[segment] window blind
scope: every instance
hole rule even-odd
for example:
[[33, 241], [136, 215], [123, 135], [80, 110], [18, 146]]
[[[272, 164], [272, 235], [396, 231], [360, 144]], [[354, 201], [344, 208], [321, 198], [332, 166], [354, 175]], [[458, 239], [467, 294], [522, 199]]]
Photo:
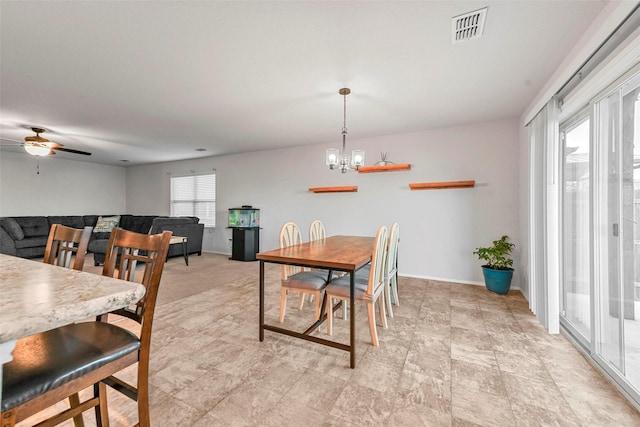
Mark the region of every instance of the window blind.
[[215, 174], [207, 174], [203, 175], [198, 175], [178, 177], [171, 177], [171, 216], [193, 216], [198, 217], [205, 227], [215, 227], [216, 209], [216, 178]]

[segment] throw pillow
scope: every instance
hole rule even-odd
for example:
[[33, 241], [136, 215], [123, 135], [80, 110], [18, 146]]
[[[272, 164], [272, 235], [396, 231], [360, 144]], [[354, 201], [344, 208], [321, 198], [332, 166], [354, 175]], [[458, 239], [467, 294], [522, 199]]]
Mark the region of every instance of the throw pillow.
[[93, 230], [94, 233], [103, 232], [108, 232], [110, 233], [113, 228], [118, 226], [120, 219], [120, 215], [114, 215], [116, 216], [105, 217], [99, 216], [96, 225]]
[[0, 219], [0, 225], [2, 226], [12, 239], [17, 240], [21, 240], [25, 237], [21, 226], [17, 223], [15, 219], [9, 217], [5, 217]]

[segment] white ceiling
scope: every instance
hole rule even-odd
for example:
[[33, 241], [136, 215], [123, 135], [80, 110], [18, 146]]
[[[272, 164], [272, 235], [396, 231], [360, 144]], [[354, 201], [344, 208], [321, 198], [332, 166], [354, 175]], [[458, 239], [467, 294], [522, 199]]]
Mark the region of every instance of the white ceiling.
[[[0, 5], [0, 136], [3, 144], [31, 135], [30, 126], [44, 127], [52, 132], [44, 136], [69, 148], [93, 152], [91, 158], [59, 152], [56, 157], [119, 165], [132, 165], [309, 144], [339, 145], [343, 116], [343, 100], [337, 90], [349, 86], [353, 93], [347, 97], [347, 125], [350, 139], [417, 131], [519, 116], [607, 3], [601, 0], [573, 1], [372, 1], [158, 2], [3, 1]], [[451, 44], [451, 17], [487, 6], [488, 10], [484, 37], [463, 43]], [[14, 146], [2, 150], [23, 150]]]

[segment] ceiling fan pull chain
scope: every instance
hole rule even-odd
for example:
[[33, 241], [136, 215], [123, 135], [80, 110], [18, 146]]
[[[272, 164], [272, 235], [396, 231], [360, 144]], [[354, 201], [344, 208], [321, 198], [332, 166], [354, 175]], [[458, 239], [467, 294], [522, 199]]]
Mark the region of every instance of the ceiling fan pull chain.
[[40, 174], [39, 169], [39, 159], [37, 155], [36, 157], [37, 171], [37, 175], [39, 175]]

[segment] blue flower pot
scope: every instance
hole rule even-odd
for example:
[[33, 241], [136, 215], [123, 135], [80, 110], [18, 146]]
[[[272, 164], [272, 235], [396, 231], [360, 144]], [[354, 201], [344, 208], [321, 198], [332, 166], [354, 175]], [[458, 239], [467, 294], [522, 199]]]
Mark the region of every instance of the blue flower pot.
[[493, 269], [486, 266], [482, 266], [485, 283], [486, 286], [489, 291], [502, 295], [507, 294], [510, 288], [512, 278], [514, 270], [512, 268], [504, 269]]

